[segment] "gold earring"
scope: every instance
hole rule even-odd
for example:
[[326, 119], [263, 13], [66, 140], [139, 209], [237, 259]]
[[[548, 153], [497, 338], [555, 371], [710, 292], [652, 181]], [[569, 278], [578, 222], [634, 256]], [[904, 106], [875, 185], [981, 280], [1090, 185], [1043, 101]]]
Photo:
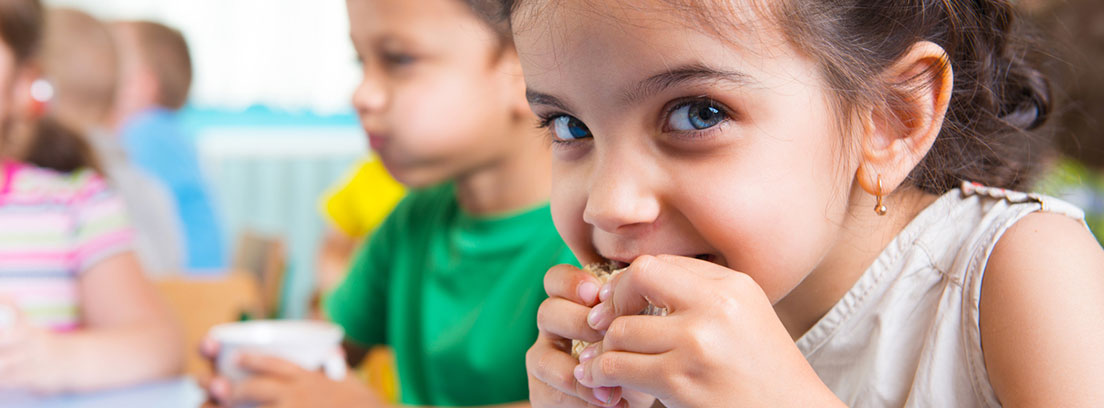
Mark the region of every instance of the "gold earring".
[[886, 215], [887, 211], [887, 207], [883, 203], [883, 195], [882, 184], [880, 174], [877, 178], [877, 184], [876, 199], [877, 201], [874, 210], [877, 215], [882, 216]]

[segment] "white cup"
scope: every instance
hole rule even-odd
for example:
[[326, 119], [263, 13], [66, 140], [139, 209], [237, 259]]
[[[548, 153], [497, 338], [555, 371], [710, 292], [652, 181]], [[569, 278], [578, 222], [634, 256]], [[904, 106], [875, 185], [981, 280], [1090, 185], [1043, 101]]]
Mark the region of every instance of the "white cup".
[[219, 374], [236, 383], [250, 375], [237, 364], [239, 354], [243, 352], [273, 356], [292, 362], [307, 370], [314, 371], [322, 370], [331, 380], [342, 380], [346, 374], [346, 363], [340, 346], [344, 333], [340, 326], [325, 322], [301, 320], [258, 320], [252, 321], [221, 324], [212, 328], [208, 336], [219, 343], [219, 351], [216, 362], [216, 367]]

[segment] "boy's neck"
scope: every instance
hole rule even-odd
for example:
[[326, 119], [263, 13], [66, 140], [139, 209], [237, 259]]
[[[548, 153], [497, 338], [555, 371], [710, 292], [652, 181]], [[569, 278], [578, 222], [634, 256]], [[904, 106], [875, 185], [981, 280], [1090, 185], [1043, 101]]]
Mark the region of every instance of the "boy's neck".
[[509, 213], [534, 207], [548, 201], [551, 188], [550, 179], [551, 153], [540, 137], [527, 133], [533, 132], [532, 126], [517, 126], [515, 139], [520, 141], [514, 151], [456, 178], [456, 194], [460, 207], [470, 214], [477, 215], [492, 215]]

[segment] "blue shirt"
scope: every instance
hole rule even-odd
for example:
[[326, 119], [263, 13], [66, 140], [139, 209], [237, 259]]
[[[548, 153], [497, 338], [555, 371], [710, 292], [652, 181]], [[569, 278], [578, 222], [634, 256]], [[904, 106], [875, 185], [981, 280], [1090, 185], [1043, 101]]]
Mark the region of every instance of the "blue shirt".
[[169, 188], [177, 205], [180, 221], [184, 228], [187, 264], [189, 269], [212, 269], [225, 267], [225, 253], [221, 231], [215, 212], [200, 171], [196, 150], [192, 138], [184, 130], [175, 112], [164, 108], [153, 108], [139, 113], [128, 119], [121, 130], [123, 144], [131, 161], [136, 165], [159, 179]]

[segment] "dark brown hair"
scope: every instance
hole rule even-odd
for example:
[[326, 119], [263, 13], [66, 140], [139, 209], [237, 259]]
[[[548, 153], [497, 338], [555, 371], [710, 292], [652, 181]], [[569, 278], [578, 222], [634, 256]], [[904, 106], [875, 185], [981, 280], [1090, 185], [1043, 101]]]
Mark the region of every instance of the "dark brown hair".
[[[16, 129], [12, 112], [6, 112], [2, 129], [3, 149], [10, 150], [3, 153], [35, 165], [64, 172], [69, 172], [85, 167], [99, 170], [98, 162], [91, 148], [82, 136], [49, 116], [38, 118], [30, 127], [29, 132], [30, 136], [25, 145], [18, 148], [16, 152], [10, 151], [13, 140], [13, 133]], [[17, 67], [27, 66], [36, 57], [42, 40], [44, 19], [44, 9], [38, 0], [0, 0], [0, 40], [11, 49]]]
[[[910, 174], [907, 182], [929, 193], [940, 194], [957, 186], [963, 179], [1010, 189], [1026, 189], [1034, 178], [1051, 144], [1049, 132], [1041, 128], [1052, 108], [1047, 78], [1029, 63], [1025, 38], [1019, 33], [1011, 2], [1002, 0], [781, 0], [766, 2], [763, 8], [797, 49], [817, 61], [845, 122], [861, 107], [875, 108], [888, 114], [916, 90], [914, 84], [886, 83], [875, 79], [917, 42], [926, 40], [941, 46], [948, 54], [954, 73], [953, 93], [943, 127], [932, 148]], [[709, 2], [717, 7], [705, 7], [700, 0], [665, 0], [676, 13], [687, 13], [695, 21], [721, 36], [737, 17], [724, 12], [728, 1]], [[502, 0], [481, 10], [490, 17], [508, 17], [518, 9], [519, 0]], [[929, 74], [936, 74], [948, 66], [936, 66]]]
[[[157, 103], [171, 109], [180, 109], [187, 101], [193, 75], [191, 57], [186, 39], [180, 31], [156, 22], [143, 21], [117, 23], [126, 30], [143, 64], [151, 69], [158, 83]], [[121, 44], [128, 43], [124, 39]]]

